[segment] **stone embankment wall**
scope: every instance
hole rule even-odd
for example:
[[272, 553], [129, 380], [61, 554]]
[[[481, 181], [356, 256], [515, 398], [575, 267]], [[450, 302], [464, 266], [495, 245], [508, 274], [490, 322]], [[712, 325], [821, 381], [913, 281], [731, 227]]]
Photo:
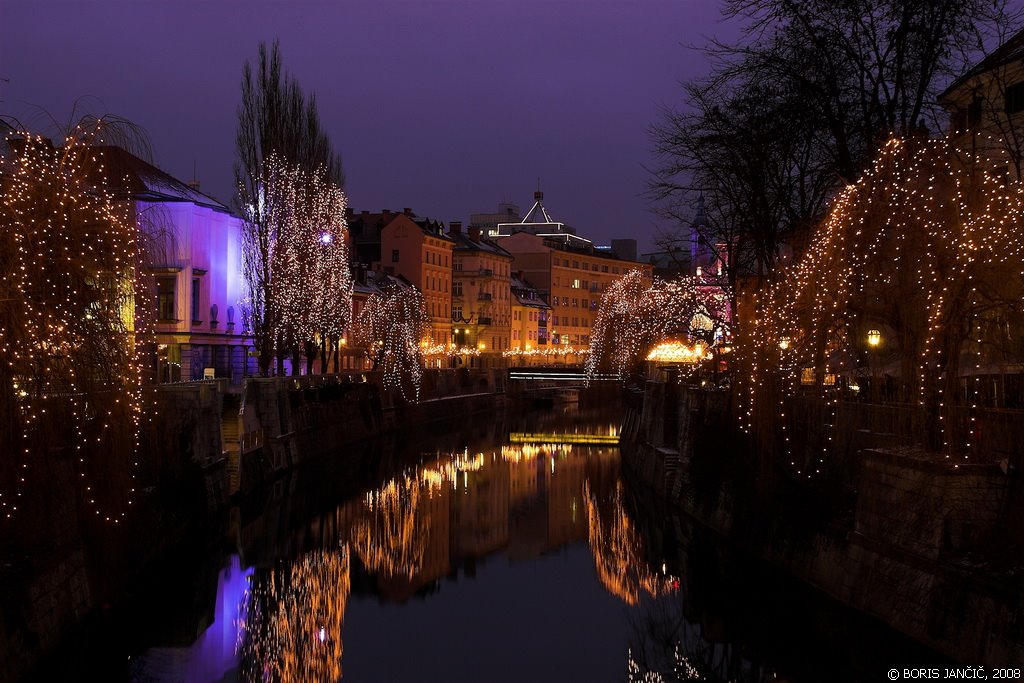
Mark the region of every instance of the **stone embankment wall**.
[[[962, 464], [909, 448], [860, 448], [848, 470], [855, 496], [851, 518], [832, 520], [827, 531], [817, 531], [799, 543], [772, 537], [758, 539], [753, 550], [765, 559], [847, 605], [876, 617], [899, 631], [966, 664], [1024, 666], [1024, 594], [1020, 578], [993, 571], [970, 551], [1002, 529], [1011, 504], [1015, 472], [992, 463]], [[759, 514], [747, 508], [756, 505], [738, 494], [737, 477], [726, 477], [711, 491], [701, 490], [695, 479], [694, 443], [708, 442], [725, 433], [725, 395], [662, 381], [648, 383], [641, 400], [635, 396], [626, 416], [627, 434], [633, 445], [624, 449], [625, 466], [667, 503], [727, 537], [735, 537], [739, 517]], [[821, 426], [804, 425], [806, 433], [822, 432]], [[699, 458], [716, 458], [714, 451], [696, 453]], [[872, 443], [872, 435], [862, 435], [864, 443]]]

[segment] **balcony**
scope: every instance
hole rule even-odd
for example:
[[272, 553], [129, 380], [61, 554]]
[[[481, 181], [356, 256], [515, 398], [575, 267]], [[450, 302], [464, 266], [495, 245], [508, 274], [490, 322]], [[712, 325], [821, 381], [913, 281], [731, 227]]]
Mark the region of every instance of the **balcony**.
[[492, 324], [492, 319], [489, 317], [480, 317], [478, 320], [478, 324], [481, 325], [486, 325], [488, 326]]

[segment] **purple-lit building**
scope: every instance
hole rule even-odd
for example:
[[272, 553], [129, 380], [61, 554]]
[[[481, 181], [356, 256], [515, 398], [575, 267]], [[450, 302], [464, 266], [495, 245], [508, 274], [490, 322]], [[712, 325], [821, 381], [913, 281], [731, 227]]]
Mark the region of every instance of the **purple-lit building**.
[[197, 183], [186, 184], [119, 147], [103, 147], [106, 175], [116, 194], [131, 201], [139, 230], [145, 237], [150, 274], [154, 278], [156, 351], [152, 369], [154, 380], [160, 383], [226, 377], [232, 385], [241, 385], [243, 377], [257, 372], [256, 360], [249, 358], [250, 339], [244, 335], [239, 303], [245, 295], [242, 277], [242, 220], [223, 203], [199, 191]]

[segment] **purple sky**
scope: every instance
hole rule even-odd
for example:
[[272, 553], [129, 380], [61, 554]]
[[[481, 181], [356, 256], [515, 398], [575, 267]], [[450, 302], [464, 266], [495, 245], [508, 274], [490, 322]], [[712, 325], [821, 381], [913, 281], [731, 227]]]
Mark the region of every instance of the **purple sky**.
[[280, 38], [284, 63], [307, 92], [316, 92], [322, 119], [344, 159], [351, 207], [357, 210], [412, 207], [416, 213], [445, 221], [468, 221], [470, 212], [491, 212], [506, 197], [528, 211], [539, 176], [549, 212], [596, 241], [633, 235], [647, 249], [657, 220], [642, 197], [650, 156], [646, 128], [656, 119], [658, 104], [680, 102], [679, 81], [703, 74], [708, 67], [700, 54], [684, 46], [735, 34], [735, 28], [720, 21], [719, 3], [711, 0], [351, 0], [279, 2], [103, 0], [65, 2], [0, 0], [0, 113], [17, 115], [27, 126], [43, 126], [38, 107], [65, 121], [78, 98], [80, 111], [117, 113], [143, 126], [151, 136], [156, 164], [181, 179], [191, 179], [194, 162], [203, 189], [226, 201], [232, 190], [235, 120], [242, 63], [255, 58], [258, 41]]

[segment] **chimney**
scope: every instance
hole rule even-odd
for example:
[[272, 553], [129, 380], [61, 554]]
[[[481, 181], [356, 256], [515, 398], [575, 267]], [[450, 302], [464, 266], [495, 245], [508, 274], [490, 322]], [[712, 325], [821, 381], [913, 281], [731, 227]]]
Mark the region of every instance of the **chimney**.
[[406, 208], [403, 208], [403, 212], [406, 216], [411, 217], [415, 216], [411, 208], [407, 207], [404, 207]]
[[390, 216], [392, 212], [388, 209], [382, 209], [382, 214], [386, 217]]
[[480, 238], [481, 232], [479, 227], [471, 225], [469, 229], [469, 238], [475, 242], [478, 242]]
[[537, 201], [542, 201], [544, 197], [544, 193], [543, 192], [538, 190], [534, 194], [534, 200]]
[[186, 184], [187, 186], [193, 190], [199, 191], [200, 187], [200, 181], [194, 178]]
[[462, 225], [461, 221], [451, 221], [449, 224], [449, 234], [460, 235], [462, 232]]
[[360, 215], [367, 216], [370, 214], [369, 210], [362, 210]]

